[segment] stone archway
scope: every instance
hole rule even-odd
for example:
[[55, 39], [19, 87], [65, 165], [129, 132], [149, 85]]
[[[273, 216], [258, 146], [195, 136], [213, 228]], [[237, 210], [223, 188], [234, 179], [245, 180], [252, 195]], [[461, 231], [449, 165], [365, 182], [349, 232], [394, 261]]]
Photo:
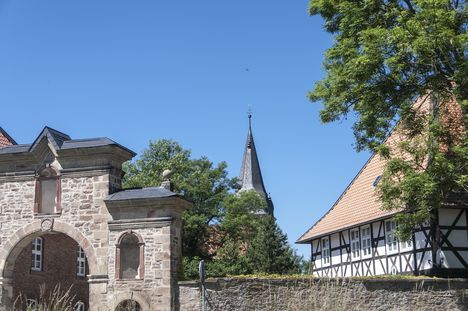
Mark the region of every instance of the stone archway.
[[0, 253], [0, 283], [1, 287], [0, 298], [0, 308], [5, 307], [9, 310], [13, 303], [14, 297], [13, 284], [14, 286], [13, 277], [14, 277], [15, 265], [19, 257], [26, 247], [30, 247], [33, 240], [39, 237], [58, 235], [62, 235], [72, 241], [73, 241], [83, 249], [87, 262], [88, 269], [87, 274], [91, 277], [94, 275], [102, 275], [99, 270], [97, 257], [94, 249], [92, 245], [88, 240], [79, 230], [68, 224], [49, 218], [36, 220], [25, 226], [11, 235], [9, 239], [4, 243]]
[[65, 234], [77, 242], [83, 249], [88, 260], [90, 274], [104, 274], [98, 268], [97, 256], [92, 245], [86, 237], [76, 228], [66, 223], [65, 223], [48, 218], [47, 219], [37, 220], [25, 226], [17, 231], [4, 243], [1, 251], [0, 252], [0, 275], [4, 278], [11, 278], [13, 265], [22, 248], [32, 242], [33, 239], [49, 232], [56, 232]]
[[70, 308], [81, 302], [86, 309], [88, 309], [89, 301], [89, 285], [87, 275], [90, 266], [86, 264], [86, 256], [76, 241], [62, 233], [53, 232], [55, 233], [46, 233], [34, 239], [33, 243], [25, 246], [15, 260], [12, 281], [14, 309], [23, 309], [26, 305], [28, 300], [33, 302], [38, 306], [43, 303], [54, 304], [59, 303], [59, 298], [64, 308]]
[[[134, 301], [138, 307], [138, 311], [150, 311], [155, 309], [150, 307], [149, 298], [137, 292], [118, 292], [114, 297], [115, 299], [111, 311], [127, 311], [124, 307], [128, 306], [128, 302]], [[135, 311], [129, 308], [128, 307], [129, 311]]]

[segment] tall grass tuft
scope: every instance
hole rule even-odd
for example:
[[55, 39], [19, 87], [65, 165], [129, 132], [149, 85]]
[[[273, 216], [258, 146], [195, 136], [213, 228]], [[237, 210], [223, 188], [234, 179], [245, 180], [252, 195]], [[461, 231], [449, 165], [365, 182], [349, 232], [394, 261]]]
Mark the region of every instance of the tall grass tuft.
[[14, 302], [13, 309], [15, 311], [75, 311], [75, 295], [71, 294], [72, 285], [65, 291], [61, 288], [60, 284], [55, 286], [52, 291], [47, 291], [44, 283], [40, 287], [40, 295], [33, 305], [24, 294], [19, 294]]

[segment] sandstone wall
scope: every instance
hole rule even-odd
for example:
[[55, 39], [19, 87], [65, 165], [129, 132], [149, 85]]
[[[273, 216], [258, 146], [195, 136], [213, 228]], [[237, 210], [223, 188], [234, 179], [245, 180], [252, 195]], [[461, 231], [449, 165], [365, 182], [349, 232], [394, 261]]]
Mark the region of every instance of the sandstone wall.
[[[344, 279], [334, 280], [313, 278], [295, 279], [232, 279], [225, 278], [206, 281], [207, 293], [207, 311], [219, 311], [276, 310], [280, 311], [333, 310], [380, 310], [384, 311], [393, 310], [403, 311], [410, 310], [419, 310], [437, 311], [445, 310], [458, 311], [468, 310], [468, 280], [464, 279], [451, 280], [441, 279], [387, 279], [383, 278], [367, 279]], [[198, 282], [179, 282], [180, 300], [180, 311], [191, 311], [200, 310], [200, 292]]]

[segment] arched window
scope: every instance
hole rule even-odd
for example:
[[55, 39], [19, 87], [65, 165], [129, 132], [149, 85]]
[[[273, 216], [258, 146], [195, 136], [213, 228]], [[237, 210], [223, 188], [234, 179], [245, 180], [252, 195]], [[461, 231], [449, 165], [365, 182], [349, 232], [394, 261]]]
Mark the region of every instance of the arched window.
[[116, 246], [116, 279], [144, 279], [144, 244], [142, 238], [138, 235], [131, 231], [128, 231], [121, 236], [117, 245]]
[[128, 299], [121, 302], [120, 302], [115, 311], [125, 311], [129, 310], [136, 311], [141, 311], [141, 307], [139, 303], [132, 299]]
[[40, 170], [36, 176], [36, 193], [35, 198], [34, 213], [39, 214], [48, 214], [59, 213], [61, 210], [61, 186], [60, 179], [57, 173], [50, 165], [45, 165], [47, 166]]
[[40, 237], [33, 239], [32, 246], [32, 253], [31, 270], [36, 271], [42, 271], [43, 251], [43, 239]]

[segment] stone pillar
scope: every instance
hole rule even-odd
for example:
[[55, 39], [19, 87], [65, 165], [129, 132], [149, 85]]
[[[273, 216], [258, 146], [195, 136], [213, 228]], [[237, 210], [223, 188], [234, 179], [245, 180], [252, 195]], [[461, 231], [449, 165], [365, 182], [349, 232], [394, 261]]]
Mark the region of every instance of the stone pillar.
[[110, 311], [108, 302], [107, 304], [108, 288], [107, 290], [109, 280], [107, 275], [88, 275], [89, 291], [89, 311]]
[[0, 289], [1, 287], [0, 296], [0, 311], [7, 311], [11, 309], [12, 309], [13, 299], [13, 280], [10, 278], [0, 277]]

